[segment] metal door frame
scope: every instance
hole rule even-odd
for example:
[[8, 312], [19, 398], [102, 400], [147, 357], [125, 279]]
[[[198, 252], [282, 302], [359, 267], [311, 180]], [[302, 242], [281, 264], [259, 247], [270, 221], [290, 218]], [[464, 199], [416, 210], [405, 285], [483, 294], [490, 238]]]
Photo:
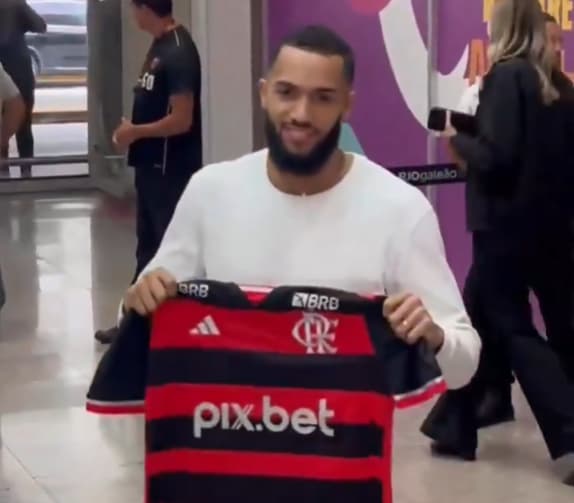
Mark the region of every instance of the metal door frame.
[[266, 144], [264, 132], [264, 114], [260, 104], [259, 89], [259, 81], [263, 76], [266, 70], [268, 63], [269, 33], [268, 26], [268, 0], [251, 0], [251, 7], [252, 29], [251, 35], [252, 59], [252, 98], [253, 110], [252, 114], [253, 120], [253, 147], [255, 151], [264, 148]]
[[[429, 110], [436, 102], [438, 94], [437, 85], [438, 52], [439, 34], [439, 23], [438, 19], [439, 13], [439, 6], [437, 0], [427, 0], [427, 46], [428, 50], [427, 69], [428, 74], [427, 85], [427, 105]], [[439, 146], [438, 141], [435, 135], [429, 132], [427, 138], [427, 164], [436, 164], [438, 160], [438, 150]], [[438, 195], [436, 186], [428, 186], [424, 190], [427, 197], [436, 211], [438, 211]]]

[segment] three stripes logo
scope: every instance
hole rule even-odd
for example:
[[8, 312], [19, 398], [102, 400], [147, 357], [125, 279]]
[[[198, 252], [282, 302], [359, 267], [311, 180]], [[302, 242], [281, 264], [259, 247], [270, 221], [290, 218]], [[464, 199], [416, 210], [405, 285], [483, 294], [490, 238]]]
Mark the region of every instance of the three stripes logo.
[[190, 335], [211, 336], [220, 336], [221, 333], [214, 320], [212, 316], [208, 315], [198, 324], [194, 328], [190, 330]]

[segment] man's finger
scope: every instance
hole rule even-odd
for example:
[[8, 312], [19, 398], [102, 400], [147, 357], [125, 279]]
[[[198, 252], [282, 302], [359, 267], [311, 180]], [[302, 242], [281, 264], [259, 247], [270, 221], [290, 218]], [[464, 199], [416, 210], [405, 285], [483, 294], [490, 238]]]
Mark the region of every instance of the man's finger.
[[154, 312], [157, 306], [157, 304], [152, 293], [150, 286], [150, 282], [149, 278], [144, 278], [141, 282], [137, 287], [136, 291], [138, 300], [142, 303], [148, 313]]
[[409, 296], [410, 298], [410, 294], [406, 293], [402, 293], [404, 294], [399, 294], [388, 297], [385, 301], [383, 305], [383, 314], [387, 319]]
[[409, 344], [413, 345], [417, 343], [421, 340], [425, 338], [426, 335], [430, 329], [432, 325], [432, 321], [425, 317], [422, 322], [418, 323], [408, 334], [405, 340]]
[[[396, 321], [390, 323], [394, 328], [397, 335], [404, 337], [408, 335], [419, 323], [423, 322], [427, 315], [425, 308], [415, 299], [415, 302], [404, 315], [400, 314]], [[403, 306], [406, 307], [410, 301], [409, 299]]]
[[425, 308], [421, 304], [413, 310], [404, 321], [403, 323], [409, 331], [415, 329], [418, 325], [422, 323], [428, 318], [428, 314]]
[[147, 280], [149, 286], [150, 292], [156, 304], [156, 307], [163, 303], [166, 299], [168, 295], [167, 289], [164, 283], [159, 275], [151, 274], [147, 279]]
[[133, 310], [141, 316], [146, 316], [149, 314], [148, 313], [144, 305], [140, 302], [138, 298], [134, 296], [126, 307], [129, 309]]
[[409, 296], [391, 313], [388, 319], [391, 324], [397, 325], [402, 324], [408, 320], [412, 313], [422, 306], [421, 302], [418, 298], [413, 296]]
[[163, 269], [159, 269], [156, 273], [157, 277], [164, 287], [166, 291], [166, 293], [169, 298], [177, 296], [177, 283], [174, 277], [168, 272]]

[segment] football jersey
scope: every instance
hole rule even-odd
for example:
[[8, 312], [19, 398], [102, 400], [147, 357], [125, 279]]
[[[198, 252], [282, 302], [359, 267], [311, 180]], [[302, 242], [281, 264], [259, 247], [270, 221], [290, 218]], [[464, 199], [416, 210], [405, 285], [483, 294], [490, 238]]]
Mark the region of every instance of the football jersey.
[[434, 354], [423, 343], [411, 347], [396, 337], [382, 315], [383, 297], [366, 298], [335, 290], [299, 287], [281, 287], [269, 290], [241, 288], [237, 285], [206, 281], [180, 283], [180, 297], [164, 304], [154, 315], [149, 346], [145, 403], [146, 437], [146, 502], [151, 503], [227, 503], [238, 499], [252, 503], [300, 503], [331, 502], [392, 503], [391, 469], [393, 416], [396, 409], [420, 403], [445, 388]]

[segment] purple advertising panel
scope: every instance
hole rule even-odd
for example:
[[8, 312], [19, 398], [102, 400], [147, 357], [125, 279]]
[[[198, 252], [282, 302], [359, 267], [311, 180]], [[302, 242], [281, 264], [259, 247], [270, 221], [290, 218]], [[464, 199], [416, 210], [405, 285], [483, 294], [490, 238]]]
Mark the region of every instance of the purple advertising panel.
[[[268, 29], [270, 51], [276, 47], [280, 39], [293, 30], [304, 25], [318, 23], [330, 26], [348, 40], [355, 50], [357, 59], [356, 104], [349, 126], [363, 153], [387, 168], [425, 164], [430, 160], [427, 147], [428, 135], [425, 125], [430, 104], [455, 108], [465, 89], [487, 70], [486, 47], [486, 22], [495, 0], [436, 0], [436, 34], [427, 34], [429, 0], [268, 0]], [[435, 200], [450, 263], [460, 284], [464, 280], [470, 260], [470, 240], [465, 228], [464, 185], [456, 184], [437, 187]], [[574, 70], [574, 39], [571, 32], [574, 15], [573, 0], [540, 0], [543, 7], [557, 18], [566, 35], [565, 68]], [[429, 45], [428, 40], [432, 35], [436, 44], [437, 68], [429, 72]], [[446, 160], [439, 144], [438, 160]], [[429, 99], [429, 73], [431, 77]]]

